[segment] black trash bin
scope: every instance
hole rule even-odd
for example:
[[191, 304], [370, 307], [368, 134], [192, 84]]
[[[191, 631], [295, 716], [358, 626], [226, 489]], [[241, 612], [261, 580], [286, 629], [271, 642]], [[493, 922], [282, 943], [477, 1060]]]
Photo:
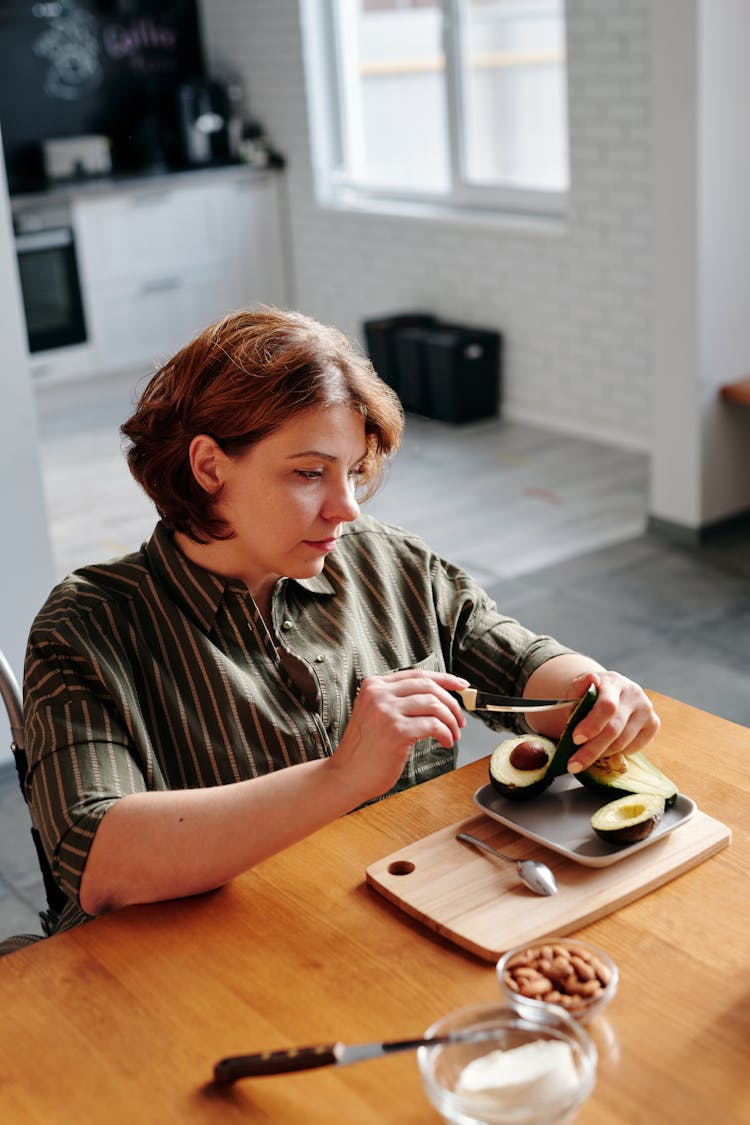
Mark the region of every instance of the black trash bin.
[[399, 377], [398, 393], [405, 411], [432, 417], [428, 367], [427, 345], [434, 327], [430, 326], [400, 327], [395, 334], [395, 348]]
[[502, 338], [500, 332], [449, 324], [438, 324], [424, 332], [424, 366], [426, 386], [425, 396], [429, 410], [429, 417], [448, 423], [463, 423], [498, 416], [500, 404]]
[[363, 323], [367, 353], [378, 375], [401, 396], [401, 376], [396, 347], [397, 334], [402, 330], [434, 324], [437, 320], [433, 315], [420, 312], [406, 312], [367, 320]]

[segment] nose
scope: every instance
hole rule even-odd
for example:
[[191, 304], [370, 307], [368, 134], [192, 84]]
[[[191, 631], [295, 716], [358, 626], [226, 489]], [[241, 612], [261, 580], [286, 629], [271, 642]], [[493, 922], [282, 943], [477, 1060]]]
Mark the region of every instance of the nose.
[[347, 476], [345, 480], [332, 489], [327, 498], [323, 514], [326, 519], [337, 522], [351, 522], [356, 519], [361, 509], [355, 497], [355, 483]]

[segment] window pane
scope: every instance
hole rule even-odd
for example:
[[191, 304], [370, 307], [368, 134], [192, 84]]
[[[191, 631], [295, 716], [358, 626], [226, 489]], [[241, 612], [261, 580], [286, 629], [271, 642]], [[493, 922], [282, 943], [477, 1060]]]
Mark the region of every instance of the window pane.
[[463, 139], [463, 174], [468, 183], [561, 191], [568, 189], [565, 35], [564, 0], [461, 0], [461, 56], [460, 71]]
[[445, 89], [445, 61], [442, 44], [442, 8], [437, 0], [338, 0], [338, 17], [344, 121], [344, 176], [350, 181], [368, 187], [444, 193], [450, 186]]

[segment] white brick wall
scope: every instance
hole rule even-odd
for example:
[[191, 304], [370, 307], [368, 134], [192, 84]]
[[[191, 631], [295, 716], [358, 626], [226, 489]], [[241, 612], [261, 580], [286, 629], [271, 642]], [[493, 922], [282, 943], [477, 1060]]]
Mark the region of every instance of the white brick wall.
[[658, 0], [568, 0], [571, 186], [568, 220], [560, 232], [515, 226], [463, 224], [436, 220], [339, 213], [320, 209], [314, 200], [298, 0], [201, 0], [209, 58], [216, 69], [230, 67], [245, 79], [249, 112], [259, 118], [288, 160], [287, 198], [292, 268], [292, 304], [360, 338], [363, 319], [401, 309], [422, 308], [454, 320], [499, 329], [505, 336], [503, 412], [508, 417], [637, 449], [650, 448], [651, 281], [650, 176], [650, 6]]

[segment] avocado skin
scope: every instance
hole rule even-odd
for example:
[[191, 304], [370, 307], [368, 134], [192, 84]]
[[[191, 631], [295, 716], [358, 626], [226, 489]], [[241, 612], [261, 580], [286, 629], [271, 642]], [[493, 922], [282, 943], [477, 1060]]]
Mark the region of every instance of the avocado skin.
[[590, 685], [571, 713], [565, 728], [557, 745], [557, 749], [549, 767], [548, 774], [551, 780], [566, 773], [569, 760], [575, 751], [579, 748], [573, 741], [573, 735], [578, 723], [589, 714], [596, 701], [598, 694], [595, 685]]
[[[597, 690], [592, 684], [578, 702], [571, 714], [544, 775], [528, 785], [508, 785], [497, 778], [492, 769], [492, 759], [503, 746], [499, 747], [490, 758], [489, 775], [490, 783], [499, 794], [514, 801], [527, 801], [539, 795], [551, 786], [553, 781], [566, 771], [569, 759], [578, 747], [573, 743], [573, 733], [578, 723], [589, 713], [597, 698]], [[506, 752], [511, 752], [510, 740]]]
[[605, 842], [617, 846], [625, 846], [640, 841], [650, 835], [658, 821], [649, 816], [637, 824], [613, 830], [604, 830], [593, 828], [596, 835]]
[[489, 777], [492, 787], [502, 796], [515, 801], [526, 801], [541, 794], [551, 785], [553, 778], [548, 774], [527, 786], [510, 786], [498, 781], [490, 769]]
[[595, 763], [585, 771], [575, 775], [576, 779], [589, 790], [612, 800], [622, 796], [647, 793], [655, 793], [664, 799], [666, 808], [670, 808], [676, 801], [678, 791], [674, 783], [655, 766], [650, 761], [643, 752], [638, 751], [632, 755], [625, 755], [625, 761], [629, 768], [622, 774], [608, 774]]

